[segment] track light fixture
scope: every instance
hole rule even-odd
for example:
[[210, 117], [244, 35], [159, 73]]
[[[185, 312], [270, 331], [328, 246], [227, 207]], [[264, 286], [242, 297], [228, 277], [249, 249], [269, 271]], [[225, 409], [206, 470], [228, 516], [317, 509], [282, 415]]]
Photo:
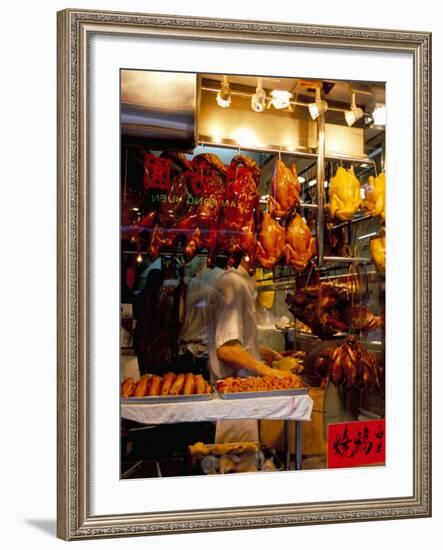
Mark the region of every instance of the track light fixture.
[[263, 112], [266, 107], [266, 93], [262, 86], [262, 79], [258, 77], [256, 91], [251, 98], [251, 108], [256, 112]]
[[276, 89], [271, 92], [271, 97], [270, 104], [276, 109], [281, 110], [290, 107], [290, 101], [292, 97], [292, 93], [288, 91], [284, 90], [278, 90]]
[[231, 91], [229, 83], [226, 75], [224, 75], [221, 87], [216, 96], [216, 101], [219, 106], [223, 108], [228, 108], [231, 104]]
[[344, 116], [345, 114], [345, 119], [348, 126], [352, 126], [356, 121], [363, 117], [364, 113], [362, 109], [361, 108], [356, 106], [355, 99], [355, 93], [353, 92], [351, 97], [352, 97], [351, 101], [350, 110], [345, 111]]
[[315, 102], [309, 104], [308, 107], [312, 120], [316, 120], [320, 114], [324, 114], [328, 109], [328, 105], [326, 101], [321, 99], [321, 88], [316, 86], [315, 93]]

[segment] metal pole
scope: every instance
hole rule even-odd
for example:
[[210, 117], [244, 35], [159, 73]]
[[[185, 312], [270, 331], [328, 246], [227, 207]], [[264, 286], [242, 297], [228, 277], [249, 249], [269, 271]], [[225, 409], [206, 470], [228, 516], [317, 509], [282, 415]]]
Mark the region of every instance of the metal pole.
[[297, 421], [295, 422], [296, 436], [296, 462], [295, 466], [296, 470], [301, 470], [302, 456], [302, 423], [301, 421]]
[[325, 193], [324, 189], [325, 173], [325, 121], [324, 114], [320, 114], [317, 120], [317, 181], [316, 185], [317, 191], [317, 206], [316, 229], [317, 251], [319, 265], [322, 265], [324, 252], [324, 205]]
[[284, 420], [284, 429], [285, 451], [285, 470], [290, 470], [290, 437], [289, 420]]

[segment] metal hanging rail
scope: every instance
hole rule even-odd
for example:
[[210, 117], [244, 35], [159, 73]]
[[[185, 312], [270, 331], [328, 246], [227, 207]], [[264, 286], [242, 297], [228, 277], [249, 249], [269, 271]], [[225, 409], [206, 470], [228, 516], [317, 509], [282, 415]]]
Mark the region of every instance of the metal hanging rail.
[[319, 265], [322, 265], [324, 253], [324, 211], [325, 193], [324, 189], [325, 173], [325, 168], [324, 164], [325, 160], [325, 120], [324, 113], [322, 113], [318, 116], [317, 125], [317, 150], [318, 154], [317, 161], [317, 179], [316, 183], [317, 197], [316, 235], [317, 253]]
[[[261, 153], [280, 154], [308, 159], [311, 158], [316, 160], [318, 158], [318, 154], [312, 152], [291, 150], [283, 148], [273, 147], [264, 147], [244, 146], [239, 144], [211, 141], [207, 136], [200, 136], [196, 145], [211, 147]], [[367, 163], [375, 165], [375, 161], [366, 156], [364, 157], [330, 155], [329, 155], [324, 155], [324, 158], [329, 161], [340, 161], [359, 164]]]

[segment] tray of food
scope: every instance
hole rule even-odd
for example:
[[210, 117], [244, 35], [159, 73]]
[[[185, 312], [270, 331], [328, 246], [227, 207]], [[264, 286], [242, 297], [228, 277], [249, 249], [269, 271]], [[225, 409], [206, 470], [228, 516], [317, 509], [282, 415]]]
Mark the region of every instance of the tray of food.
[[168, 372], [162, 377], [155, 375], [143, 375], [137, 383], [132, 377], [124, 380], [121, 386], [121, 402], [124, 404], [138, 404], [168, 402], [169, 403], [196, 401], [204, 401], [212, 399], [213, 395], [213, 388], [200, 374], [186, 373], [176, 374], [172, 372]]
[[239, 378], [230, 377], [217, 381], [216, 386], [218, 395], [223, 399], [232, 399], [255, 398], [278, 396], [289, 396], [306, 394], [308, 389], [299, 375], [291, 375], [283, 378], [271, 376]]

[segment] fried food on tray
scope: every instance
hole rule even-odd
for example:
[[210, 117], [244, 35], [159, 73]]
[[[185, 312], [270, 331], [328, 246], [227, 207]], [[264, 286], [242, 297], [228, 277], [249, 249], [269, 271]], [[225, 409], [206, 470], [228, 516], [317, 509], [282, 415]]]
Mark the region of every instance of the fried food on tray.
[[125, 398], [132, 397], [143, 397], [147, 396], [151, 397], [164, 396], [189, 395], [197, 395], [213, 393], [213, 388], [209, 382], [207, 382], [201, 374], [195, 375], [192, 373], [184, 373], [176, 374], [171, 371], [166, 373], [163, 377], [147, 374], [142, 376], [137, 383], [133, 378], [128, 378], [123, 381], [121, 385], [121, 397]]
[[147, 375], [143, 375], [145, 376], [142, 376], [137, 384], [136, 389], [135, 387], [134, 397], [142, 397], [146, 395], [147, 395], [148, 388], [149, 386], [149, 382], [151, 377]]
[[222, 393], [254, 392], [293, 389], [304, 387], [304, 384], [300, 376], [296, 375], [289, 375], [286, 377], [267, 376], [257, 377], [252, 376], [245, 378], [228, 377], [217, 382], [217, 390]]
[[168, 395], [170, 391], [171, 387], [174, 382], [176, 378], [176, 374], [172, 372], [167, 372], [164, 377], [162, 382], [160, 395]]
[[200, 374], [199, 374], [194, 377], [194, 392], [192, 393], [198, 394], [202, 394], [206, 393], [206, 384], [204, 379], [202, 375]]
[[136, 384], [133, 378], [127, 378], [122, 382], [121, 387], [121, 397], [125, 398], [133, 396], [136, 388]]
[[185, 374], [181, 373], [176, 377], [176, 378], [170, 389], [169, 395], [178, 395], [182, 393], [183, 388], [185, 380]]
[[183, 387], [183, 395], [190, 395], [194, 393], [194, 385], [195, 387], [194, 374], [192, 373], [188, 373], [185, 375], [185, 379]]
[[156, 396], [160, 395], [161, 383], [162, 380], [161, 377], [154, 375], [152, 377], [148, 393], [148, 396]]

